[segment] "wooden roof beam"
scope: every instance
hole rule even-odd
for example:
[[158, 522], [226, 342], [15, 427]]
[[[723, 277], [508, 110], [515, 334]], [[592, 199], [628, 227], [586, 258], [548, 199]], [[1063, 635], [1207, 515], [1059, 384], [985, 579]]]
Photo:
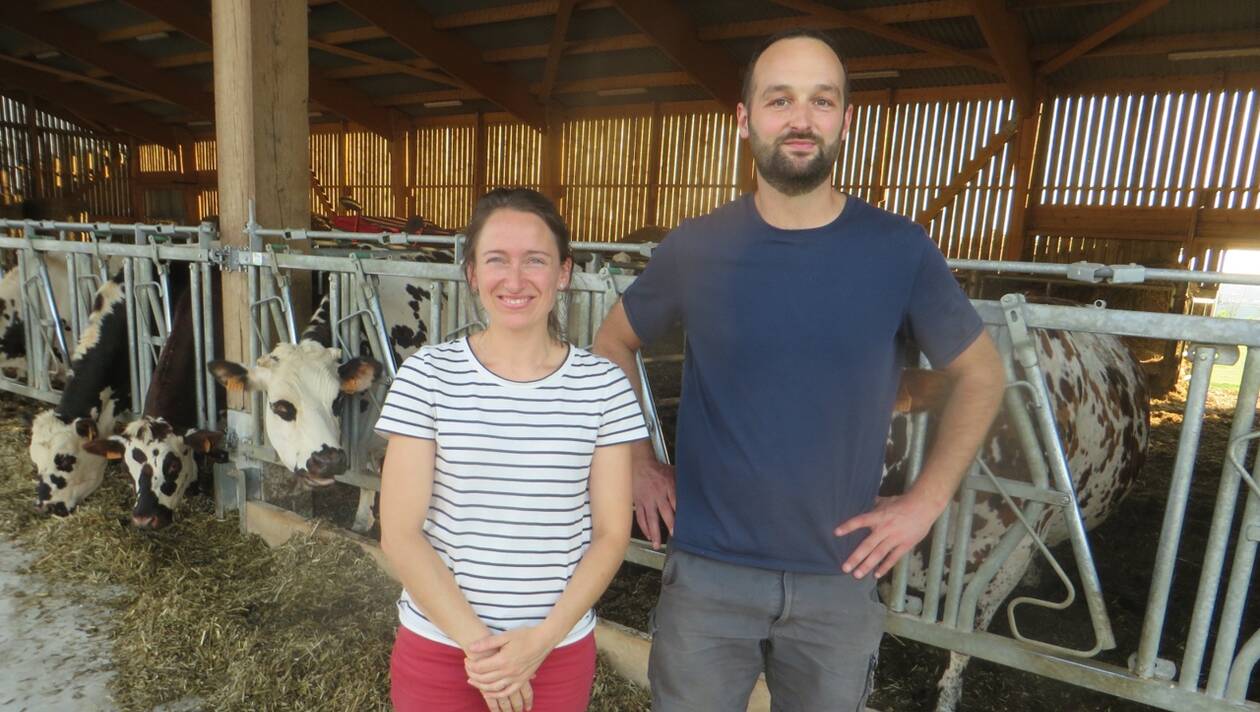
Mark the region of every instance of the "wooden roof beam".
[[1036, 72], [1042, 76], [1051, 74], [1105, 42], [1109, 39], [1168, 4], [1168, 0], [1142, 0], [1104, 27], [1084, 38], [1063, 52], [1038, 67]]
[[740, 100], [741, 88], [741, 68], [721, 47], [699, 41], [696, 29], [690, 18], [669, 0], [616, 0], [617, 7], [624, 15], [654, 41], [656, 45], [699, 84], [724, 106], [733, 111]]
[[996, 64], [990, 60], [978, 58], [965, 50], [887, 25], [873, 19], [863, 11], [845, 11], [810, 0], [771, 0], [776, 4], [793, 9], [806, 14], [831, 20], [844, 27], [848, 27], [920, 50], [953, 59], [963, 66], [971, 66], [1001, 76], [1001, 72]]
[[[387, 138], [391, 137], [393, 127], [402, 117], [375, 107], [369, 97], [358, 90], [347, 85], [326, 79], [315, 68], [309, 68], [309, 99]], [[185, 2], [175, 3], [168, 0], [126, 0], [127, 3], [169, 24], [179, 31], [213, 48], [211, 19], [204, 5], [194, 5]]]
[[[664, 72], [660, 73], [600, 77], [556, 84], [553, 89], [553, 95], [592, 92], [604, 89], [644, 88], [695, 85], [692, 78], [687, 72]], [[378, 105], [385, 106], [413, 105], [436, 101], [460, 100], [462, 101], [480, 98], [478, 93], [470, 89], [453, 89], [392, 95], [378, 99]], [[530, 84], [529, 90], [535, 94], [540, 94], [543, 88], [541, 83]]]
[[1034, 74], [1030, 59], [1028, 35], [1023, 21], [1007, 8], [1005, 0], [973, 0], [975, 5], [975, 18], [995, 59], [1015, 97], [1018, 111], [1022, 116], [1033, 110], [1034, 92]]
[[550, 99], [558, 71], [561, 56], [565, 50], [565, 40], [571, 15], [577, 0], [560, 0], [555, 19], [552, 38], [547, 54], [541, 93], [541, 97], [545, 104]]
[[406, 0], [342, 0], [342, 5], [377, 26], [386, 30], [393, 39], [417, 54], [426, 57], [455, 78], [535, 128], [545, 130], [545, 114], [541, 105], [520, 85], [520, 81], [503, 69], [489, 64], [482, 60], [478, 48], [460, 37], [437, 29], [432, 18], [415, 4]]
[[110, 72], [115, 77], [161, 97], [202, 117], [213, 117], [213, 94], [190, 87], [179, 78], [153, 68], [148, 60], [115, 47], [108, 47], [100, 43], [88, 29], [64, 19], [55, 22], [19, 2], [0, 3], [0, 23], [56, 48], [63, 53]]
[[4, 63], [0, 63], [0, 84], [27, 92], [70, 112], [129, 135], [176, 150], [186, 136], [186, 132], [163, 123], [148, 113], [125, 107], [112, 105], [102, 101], [99, 94], [73, 85], [55, 81], [49, 81], [47, 77]]
[[1012, 120], [1007, 122], [995, 133], [990, 138], [986, 145], [967, 163], [963, 166], [951, 181], [929, 204], [916, 218], [916, 222], [926, 228], [944, 208], [956, 198], [977, 175], [1019, 130], [1019, 121]]

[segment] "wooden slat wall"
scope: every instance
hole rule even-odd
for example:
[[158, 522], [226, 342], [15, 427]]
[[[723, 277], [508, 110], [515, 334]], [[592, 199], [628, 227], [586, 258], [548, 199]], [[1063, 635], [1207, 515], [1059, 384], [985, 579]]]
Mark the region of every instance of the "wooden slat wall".
[[835, 168], [833, 183], [838, 189], [874, 204], [881, 204], [885, 197], [885, 188], [880, 170], [884, 152], [883, 144], [889, 112], [885, 106], [877, 104], [855, 106], [849, 134], [843, 146]]
[[710, 113], [706, 114], [676, 114], [659, 116], [661, 136], [659, 157], [650, 157], [651, 161], [659, 166], [659, 195], [656, 212], [646, 224], [672, 227], [688, 218], [704, 214], [733, 199], [739, 194], [738, 181], [739, 152], [747, 149], [738, 136], [735, 118], [729, 114]]
[[[87, 216], [125, 217], [130, 215], [130, 182], [127, 146], [121, 142], [101, 137], [82, 127], [37, 109], [34, 118], [36, 140], [30, 141], [30, 119], [26, 103], [7, 96], [0, 96], [0, 201], [9, 204], [29, 199], [64, 199], [56, 209], [71, 211], [59, 216], [81, 219]], [[35, 163], [29, 155], [28, 146], [39, 154], [40, 181], [35, 180]], [[36, 194], [37, 185], [42, 186], [42, 194]]]
[[139, 145], [139, 173], [182, 173], [182, 162], [179, 154], [163, 146], [151, 144]]
[[[1255, 174], [1260, 141], [1256, 90], [1220, 92], [1169, 92], [1164, 94], [1063, 96], [1048, 102], [1045, 130], [1049, 133], [1036, 204], [1048, 206], [1101, 206], [1143, 208], [1219, 208], [1237, 210], [1260, 210], [1260, 188]], [[1211, 267], [1222, 259], [1223, 249], [1164, 240], [1102, 239], [1085, 235], [1037, 231], [1034, 208], [1032, 259], [1059, 262], [1081, 260]]]
[[415, 128], [408, 133], [406, 143], [407, 153], [405, 171], [410, 197], [410, 204], [414, 206], [414, 213], [445, 227], [459, 228], [467, 223], [472, 205], [475, 127], [471, 125]]
[[568, 121], [563, 124], [561, 173], [564, 192], [560, 207], [575, 239], [587, 241], [612, 241], [647, 224], [646, 208], [647, 204], [651, 117], [630, 117]]
[[519, 123], [487, 123], [486, 128], [486, 190], [501, 187], [526, 187], [539, 190], [542, 184], [542, 134], [529, 126]]

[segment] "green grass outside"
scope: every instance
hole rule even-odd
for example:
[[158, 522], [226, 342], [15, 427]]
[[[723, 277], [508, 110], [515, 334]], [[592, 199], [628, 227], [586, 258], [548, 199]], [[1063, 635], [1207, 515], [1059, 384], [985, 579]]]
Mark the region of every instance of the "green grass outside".
[[1212, 377], [1210, 383], [1211, 388], [1236, 392], [1239, 387], [1247, 351], [1247, 347], [1239, 346], [1239, 357], [1236, 363], [1228, 366], [1218, 365], [1213, 368]]

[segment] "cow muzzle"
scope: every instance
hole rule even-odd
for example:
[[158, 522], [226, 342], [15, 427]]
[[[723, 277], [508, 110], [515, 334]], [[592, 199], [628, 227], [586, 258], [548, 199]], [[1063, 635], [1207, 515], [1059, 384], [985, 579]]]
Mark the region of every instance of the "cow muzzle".
[[305, 468], [297, 472], [298, 476], [306, 483], [313, 486], [324, 486], [331, 485], [334, 481], [334, 477], [345, 472], [347, 465], [345, 453], [342, 449], [326, 445], [308, 458]]

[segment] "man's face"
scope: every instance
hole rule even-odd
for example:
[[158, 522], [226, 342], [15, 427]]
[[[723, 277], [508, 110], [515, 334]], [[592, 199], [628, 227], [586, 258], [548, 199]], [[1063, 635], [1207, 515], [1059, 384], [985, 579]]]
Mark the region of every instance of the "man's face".
[[792, 196], [804, 194], [829, 180], [843, 139], [847, 133], [853, 111], [843, 103], [844, 72], [840, 61], [824, 43], [808, 38], [794, 38], [778, 42], [766, 49], [754, 66], [751, 94], [736, 110], [741, 136], [748, 139], [760, 177], [780, 192]]

